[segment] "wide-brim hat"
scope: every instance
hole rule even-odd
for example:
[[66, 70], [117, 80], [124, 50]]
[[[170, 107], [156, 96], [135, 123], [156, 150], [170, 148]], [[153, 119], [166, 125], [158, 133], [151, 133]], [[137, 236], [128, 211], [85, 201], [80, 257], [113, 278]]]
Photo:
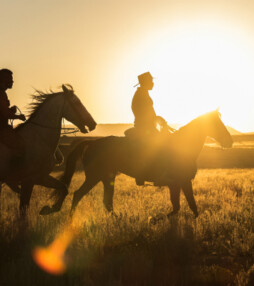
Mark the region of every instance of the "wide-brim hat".
[[139, 75], [138, 78], [139, 83], [138, 83], [135, 85], [133, 86], [135, 87], [140, 84], [140, 83], [148, 80], [152, 80], [154, 78], [151, 74], [150, 72], [146, 72], [144, 73]]

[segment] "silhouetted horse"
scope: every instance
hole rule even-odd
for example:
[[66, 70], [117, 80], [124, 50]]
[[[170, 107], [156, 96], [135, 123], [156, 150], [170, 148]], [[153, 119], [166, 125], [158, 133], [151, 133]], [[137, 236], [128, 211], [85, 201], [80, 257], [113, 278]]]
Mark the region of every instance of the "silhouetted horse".
[[[168, 186], [170, 190], [171, 199], [173, 206], [173, 211], [169, 214], [174, 214], [178, 212], [180, 208], [180, 191], [182, 188], [189, 205], [195, 216], [199, 216], [193, 194], [192, 181], [197, 172], [196, 161], [207, 136], [214, 138], [224, 147], [232, 147], [232, 138], [222, 122], [218, 111], [213, 111], [195, 119], [175, 133], [164, 138], [164, 147], [160, 150], [164, 152], [168, 159], [168, 167], [166, 170], [160, 167], [161, 157], [154, 151], [155, 156], [151, 156], [151, 149], [149, 149], [151, 164], [146, 168], [145, 181], [156, 182], [158, 178], [163, 172], [167, 174], [163, 184]], [[113, 211], [113, 200], [115, 176], [119, 172], [126, 174], [132, 177], [136, 177], [140, 164], [138, 160], [139, 156], [137, 149], [133, 141], [127, 137], [117, 137], [111, 136], [89, 142], [84, 141], [77, 144], [72, 151], [66, 161], [66, 168], [63, 177], [63, 182], [69, 185], [75, 169], [75, 164], [78, 158], [82, 158], [86, 179], [82, 185], [74, 194], [72, 205], [72, 213], [81, 199], [81, 198], [91, 190], [98, 182], [102, 181], [104, 186], [104, 204], [108, 211]], [[153, 149], [158, 150], [158, 146]], [[158, 161], [155, 160], [158, 156]]]
[[75, 94], [72, 88], [68, 88], [62, 85], [63, 92], [45, 94], [41, 93], [34, 97], [34, 101], [31, 105], [31, 114], [28, 120], [24, 123], [18, 126], [15, 130], [24, 142], [24, 147], [25, 151], [23, 155], [16, 164], [12, 164], [15, 157], [12, 150], [0, 142], [0, 181], [6, 183], [12, 188], [17, 191], [17, 186], [21, 185], [20, 204], [21, 215], [25, 215], [34, 185], [39, 185], [56, 189], [58, 194], [58, 201], [53, 205], [52, 209], [56, 211], [60, 208], [64, 199], [68, 192], [66, 185], [48, 174], [53, 170], [55, 162], [54, 155], [60, 137], [62, 118], [65, 118], [79, 128], [82, 133], [87, 133], [86, 125], [91, 131], [96, 127], [96, 123], [92, 117]]

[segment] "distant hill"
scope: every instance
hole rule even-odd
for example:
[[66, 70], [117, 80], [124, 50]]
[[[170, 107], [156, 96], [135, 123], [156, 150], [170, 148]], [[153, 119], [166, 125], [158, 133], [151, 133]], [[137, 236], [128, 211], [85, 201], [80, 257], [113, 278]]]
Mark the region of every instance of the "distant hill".
[[95, 130], [86, 135], [89, 136], [108, 136], [112, 135], [117, 136], [124, 136], [124, 131], [128, 129], [133, 127], [133, 124], [98, 124]]
[[229, 126], [226, 126], [228, 130], [231, 135], [242, 135], [243, 133]]
[[242, 134], [247, 135], [254, 136], [254, 132], [247, 132]]
[[[85, 134], [79, 133], [81, 132], [76, 133], [76, 136], [91, 136], [93, 137], [108, 136], [112, 135], [117, 136], [124, 136], [124, 131], [128, 129], [133, 127], [133, 124], [125, 123], [118, 123], [116, 124], [99, 124], [95, 127], [97, 128], [91, 132], [87, 133], [89, 134]], [[229, 126], [226, 126], [231, 135], [239, 135], [244, 134]], [[170, 126], [176, 129], [178, 129], [182, 126], [179, 124], [170, 124]], [[65, 127], [74, 127], [71, 125], [69, 125]], [[70, 136], [73, 136], [73, 134], [70, 134]]]

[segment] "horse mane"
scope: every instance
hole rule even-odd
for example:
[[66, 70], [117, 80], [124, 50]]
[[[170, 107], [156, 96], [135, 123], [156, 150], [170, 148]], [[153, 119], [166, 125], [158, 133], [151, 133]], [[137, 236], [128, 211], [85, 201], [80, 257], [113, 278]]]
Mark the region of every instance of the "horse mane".
[[[59, 92], [55, 92], [52, 90], [48, 91], [50, 92], [45, 92], [35, 89], [35, 93], [29, 96], [32, 98], [32, 102], [28, 104], [27, 109], [29, 113], [28, 114], [28, 119], [24, 122], [18, 125], [15, 129], [19, 129], [21, 127], [27, 122], [36, 116], [36, 115], [42, 106], [45, 102], [50, 100], [54, 98], [55, 96], [60, 94], [64, 92], [63, 91]], [[64, 85], [67, 86], [69, 90], [69, 91], [74, 92], [73, 87], [69, 84]]]
[[219, 111], [218, 110], [214, 110], [214, 111], [209, 112], [199, 116], [188, 123], [180, 128], [179, 129], [177, 132], [178, 134], [178, 132], [187, 131], [185, 130], [189, 128], [190, 127], [194, 125], [192, 124], [197, 124], [202, 120], [211, 118], [217, 116], [221, 117], [221, 115]]

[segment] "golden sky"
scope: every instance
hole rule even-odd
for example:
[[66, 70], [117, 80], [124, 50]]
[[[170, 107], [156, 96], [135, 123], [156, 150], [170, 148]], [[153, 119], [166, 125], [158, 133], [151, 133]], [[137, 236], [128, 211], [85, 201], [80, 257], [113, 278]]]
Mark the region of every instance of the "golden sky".
[[0, 67], [9, 68], [14, 72], [14, 88], [8, 92], [12, 104], [19, 105], [25, 112], [25, 105], [30, 102], [29, 94], [33, 93], [33, 88], [44, 90], [57, 89], [63, 82], [72, 84], [77, 94], [98, 123], [115, 123], [134, 122], [131, 110], [131, 102], [138, 74], [150, 71], [155, 78], [155, 86], [151, 94], [157, 114], [163, 116], [170, 123], [186, 123], [199, 115], [220, 107], [223, 122], [241, 131], [254, 131], [254, 1], [235, 0], [196, 0], [71, 0], [0, 0], [1, 13], [0, 22], [1, 42], [0, 46], [1, 62]]

